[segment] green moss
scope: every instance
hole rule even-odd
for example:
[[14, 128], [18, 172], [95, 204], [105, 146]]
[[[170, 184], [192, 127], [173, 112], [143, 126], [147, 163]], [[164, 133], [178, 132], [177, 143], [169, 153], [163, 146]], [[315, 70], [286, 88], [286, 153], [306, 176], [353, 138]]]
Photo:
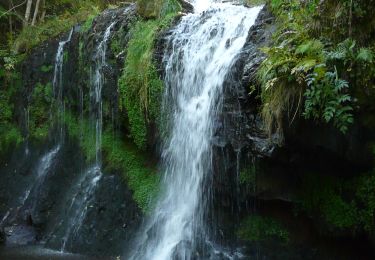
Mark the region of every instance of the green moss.
[[241, 239], [252, 242], [259, 242], [272, 239], [279, 241], [283, 243], [289, 243], [289, 232], [283, 227], [281, 223], [274, 219], [268, 217], [264, 217], [253, 215], [255, 216], [250, 216], [243, 220], [240, 224], [240, 226], [237, 232], [237, 236]]
[[357, 183], [355, 194], [356, 198], [356, 204], [358, 207], [358, 214], [359, 222], [363, 223], [363, 226], [366, 231], [370, 233], [375, 233], [375, 171], [374, 171], [364, 176], [360, 177]]
[[66, 63], [68, 62], [69, 56], [69, 51], [67, 50], [66, 49], [63, 53], [63, 62]]
[[[134, 145], [121, 141], [119, 137], [115, 137], [112, 130], [108, 130], [103, 132], [102, 147], [103, 155], [104, 159], [105, 171], [115, 170], [120, 171], [124, 180], [133, 192], [133, 197], [142, 211], [147, 212], [153, 199], [157, 196], [159, 180], [156, 169], [147, 164], [148, 160]], [[79, 120], [77, 119], [69, 113], [66, 113], [65, 120], [70, 137], [80, 140], [78, 141], [88, 161], [95, 159], [95, 147], [92, 143], [95, 142], [95, 137], [89, 122], [86, 120]]]
[[128, 44], [126, 58], [122, 75], [119, 80], [119, 87], [121, 96], [120, 105], [123, 111], [127, 113], [130, 126], [130, 133], [137, 146], [141, 149], [145, 149], [146, 145], [147, 130], [147, 126], [150, 120], [156, 121], [160, 110], [160, 105], [163, 88], [163, 83], [159, 77], [153, 59], [154, 43], [158, 31], [170, 25], [170, 24], [176, 13], [168, 13], [163, 18], [154, 20], [142, 21], [138, 21], [131, 30], [131, 38]]
[[64, 116], [64, 121], [67, 127], [68, 132], [69, 136], [73, 139], [77, 139], [82, 150], [86, 158], [86, 162], [92, 162], [95, 158], [96, 154], [96, 150], [95, 143], [95, 133], [88, 120], [84, 119], [83, 120], [79, 120], [70, 113], [66, 112]]
[[22, 84], [19, 73], [15, 71], [11, 70], [4, 70], [2, 75], [0, 75], [0, 83], [1, 87], [0, 92], [0, 154], [6, 151], [11, 147], [16, 146], [22, 142], [23, 138], [20, 131], [18, 127], [14, 121], [14, 106], [12, 102], [12, 98], [18, 91]]
[[138, 151], [135, 147], [130, 144], [127, 144], [114, 137], [111, 132], [106, 132], [103, 137], [103, 149], [108, 167], [114, 169], [122, 171], [123, 176], [133, 193], [133, 198], [144, 212], [147, 212], [152, 204], [151, 202], [156, 198], [158, 192], [159, 182], [159, 176], [157, 173], [156, 169], [146, 165], [147, 161], [143, 154]]
[[147, 19], [150, 18], [157, 18], [159, 15], [162, 7], [163, 1], [164, 0], [137, 0], [137, 10], [138, 14]]
[[43, 73], [47, 73], [52, 71], [54, 67], [51, 65], [42, 65], [40, 69]]
[[85, 33], [89, 31], [91, 29], [93, 22], [95, 19], [97, 15], [97, 13], [92, 13], [94, 14], [90, 14], [89, 16], [83, 24], [82, 23], [81, 29], [81, 33]]
[[23, 138], [20, 131], [18, 127], [12, 124], [1, 124], [0, 127], [0, 154], [3, 152], [7, 151], [8, 149], [12, 147], [13, 148], [19, 145], [23, 140]]
[[254, 164], [252, 164], [252, 165], [244, 169], [240, 172], [240, 174], [239, 178], [240, 184], [248, 185], [251, 186], [256, 184], [256, 168]]
[[251, 7], [258, 6], [262, 5], [266, 3], [266, 0], [243, 0], [244, 4], [246, 4], [246, 5]]
[[301, 192], [299, 196], [301, 208], [311, 215], [320, 217], [323, 222], [327, 224], [327, 229], [331, 231], [350, 231], [354, 233], [361, 230], [371, 232], [375, 231], [374, 219], [375, 207], [375, 173], [368, 173], [349, 180], [345, 180], [335, 177], [322, 176], [317, 174], [309, 174], [305, 176], [301, 188]]
[[111, 41], [110, 46], [111, 50], [115, 56], [116, 56], [123, 51], [123, 47], [121, 43], [121, 39], [119, 38], [120, 34], [122, 37], [122, 32], [120, 31], [124, 29], [121, 28], [119, 32], [116, 32], [116, 33], [113, 37]]
[[33, 91], [31, 101], [29, 105], [29, 127], [30, 137], [40, 140], [46, 138], [48, 134], [51, 121], [51, 108], [53, 100], [52, 93], [52, 84], [48, 83], [44, 85], [40, 83], [37, 83]]

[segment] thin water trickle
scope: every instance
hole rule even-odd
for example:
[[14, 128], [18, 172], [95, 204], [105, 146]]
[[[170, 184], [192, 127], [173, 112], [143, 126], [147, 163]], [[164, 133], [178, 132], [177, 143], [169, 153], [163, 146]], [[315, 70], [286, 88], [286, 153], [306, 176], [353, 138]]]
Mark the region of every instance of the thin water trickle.
[[103, 39], [99, 44], [97, 48], [97, 52], [95, 58], [95, 71], [93, 76], [93, 80], [94, 102], [96, 111], [95, 116], [96, 141], [96, 164], [100, 166], [101, 164], [101, 154], [102, 136], [103, 114], [102, 90], [104, 83], [104, 69], [107, 65], [106, 61], [107, 43], [109, 38], [111, 34], [111, 31], [116, 22], [112, 22], [107, 28], [104, 34]]
[[35, 200], [38, 196], [41, 188], [44, 183], [50, 168], [52, 165], [53, 161], [56, 157], [56, 156], [60, 149], [60, 145], [58, 145], [42, 157], [39, 162], [36, 171], [36, 175], [35, 179], [27, 189], [21, 199], [21, 205], [24, 205], [31, 193], [33, 193], [35, 198], [34, 199], [33, 203], [35, 203]]
[[54, 71], [53, 84], [53, 92], [55, 100], [57, 104], [57, 118], [58, 120], [57, 125], [59, 129], [59, 134], [58, 138], [59, 138], [58, 142], [62, 142], [64, 133], [63, 125], [64, 112], [65, 110], [63, 92], [64, 92], [63, 85], [64, 87], [63, 76], [64, 55], [64, 51], [66, 44], [70, 42], [73, 34], [74, 28], [72, 28], [69, 34], [67, 39], [60, 42], [59, 43], [58, 49], [56, 54]]
[[[95, 197], [95, 191], [98, 184], [102, 177], [101, 168], [101, 157], [102, 135], [103, 114], [102, 113], [102, 90], [104, 83], [104, 69], [107, 65], [106, 60], [107, 43], [110, 37], [112, 29], [116, 22], [112, 22], [106, 29], [103, 36], [96, 49], [94, 73], [92, 76], [92, 85], [90, 89], [90, 94], [92, 98], [91, 105], [94, 109], [93, 116], [96, 136], [95, 134], [95, 164], [84, 172], [81, 177], [72, 189], [70, 203], [66, 210], [67, 218], [62, 222], [65, 222], [65, 229], [60, 251], [64, 252], [68, 249], [72, 242], [78, 235], [81, 228], [84, 222], [87, 212]], [[83, 110], [83, 93], [81, 93], [81, 107]], [[61, 227], [64, 223], [60, 223]], [[83, 114], [81, 111], [81, 117]]]
[[[26, 190], [21, 198], [21, 205], [24, 205], [32, 193], [34, 197], [32, 203], [34, 208], [37, 201], [40, 190], [45, 181], [46, 178], [53, 161], [60, 149], [63, 138], [63, 125], [61, 120], [58, 120], [59, 130], [60, 131], [59, 136], [56, 147], [50, 150], [45, 154], [43, 156], [38, 163], [35, 180], [32, 183]], [[53, 84], [53, 90], [54, 96], [58, 105], [58, 118], [61, 118], [64, 110], [63, 101], [63, 80], [64, 48], [71, 40], [73, 32], [72, 28], [67, 39], [60, 42], [59, 43], [58, 49], [56, 54], [54, 71]], [[29, 107], [25, 111], [25, 117], [27, 131], [29, 128]], [[29, 153], [28, 140], [26, 144], [25, 153], [27, 154]]]
[[205, 181], [210, 178], [210, 174], [212, 170], [212, 151], [211, 139], [214, 133], [214, 121], [221, 109], [221, 98], [223, 91], [223, 83], [227, 74], [245, 43], [250, 28], [254, 23], [261, 7], [249, 8], [214, 1], [192, 0], [196, 12], [186, 15], [175, 28], [167, 40], [168, 44], [164, 58], [166, 89], [163, 114], [169, 114], [170, 136], [164, 144], [162, 156], [162, 168], [164, 172], [163, 187], [163, 193], [142, 231], [134, 250], [130, 255], [130, 259], [144, 259], [153, 260], [205, 258], [204, 254], [205, 248], [212, 246], [205, 220], [211, 191], [205, 188]]

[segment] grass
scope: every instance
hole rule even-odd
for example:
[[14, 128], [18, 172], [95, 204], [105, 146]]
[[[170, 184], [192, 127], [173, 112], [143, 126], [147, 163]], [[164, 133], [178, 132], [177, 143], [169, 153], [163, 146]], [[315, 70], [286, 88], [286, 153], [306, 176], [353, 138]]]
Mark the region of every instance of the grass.
[[23, 28], [15, 40], [12, 47], [12, 51], [15, 53], [24, 52], [28, 52], [36, 46], [49, 39], [56, 37], [60, 34], [67, 31], [75, 25], [84, 21], [85, 21], [83, 28], [85, 29], [88, 25], [99, 12], [99, 9], [95, 6], [87, 2], [83, 2], [81, 8], [79, 8], [77, 12], [73, 13], [67, 12], [59, 16], [55, 16], [36, 26], [28, 26]]

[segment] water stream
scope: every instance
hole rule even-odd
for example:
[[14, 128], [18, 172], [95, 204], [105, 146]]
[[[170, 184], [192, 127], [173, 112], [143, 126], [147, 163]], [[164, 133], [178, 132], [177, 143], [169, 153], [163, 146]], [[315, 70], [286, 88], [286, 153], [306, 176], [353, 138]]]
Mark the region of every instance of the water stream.
[[90, 89], [90, 95], [92, 99], [93, 115], [95, 127], [95, 164], [84, 171], [80, 178], [72, 188], [69, 193], [70, 199], [69, 205], [66, 210], [66, 218], [59, 225], [59, 227], [64, 226], [65, 230], [60, 250], [63, 252], [67, 250], [69, 246], [79, 234], [80, 229], [85, 219], [88, 209], [94, 200], [96, 187], [102, 176], [101, 169], [101, 155], [103, 114], [102, 113], [102, 90], [104, 83], [104, 79], [103, 68], [107, 65], [106, 60], [107, 43], [111, 34], [111, 31], [116, 22], [112, 22], [105, 31], [102, 39], [99, 43], [96, 50], [94, 74], [92, 80], [92, 85]]
[[65, 108], [64, 103], [64, 99], [63, 95], [64, 91], [63, 86], [64, 86], [63, 77], [64, 54], [64, 49], [66, 44], [70, 42], [73, 34], [74, 29], [72, 28], [69, 34], [67, 39], [60, 42], [58, 48], [55, 60], [54, 72], [53, 83], [53, 92], [55, 100], [57, 107], [57, 120], [58, 118], [57, 124], [59, 132], [58, 141], [59, 143], [63, 142], [64, 134], [64, 130], [63, 132], [64, 125], [63, 121]]
[[205, 249], [210, 243], [209, 231], [205, 222], [205, 215], [210, 203], [210, 190], [205, 183], [209, 180], [212, 169], [212, 151], [211, 139], [214, 133], [214, 121], [221, 109], [221, 98], [223, 91], [223, 83], [227, 74], [245, 43], [250, 28], [254, 23], [261, 8], [257, 7], [251, 9], [241, 6], [207, 0], [195, 0], [190, 2], [196, 7], [194, 13], [186, 15], [174, 29], [168, 40], [167, 51], [164, 56], [166, 89], [163, 114], [168, 114], [170, 136], [164, 144], [162, 156], [162, 169], [164, 173], [163, 186], [163, 193], [137, 241], [135, 249], [130, 255], [130, 259], [162, 260], [167, 259], [206, 259], [210, 256], [205, 255]]
[[111, 31], [116, 22], [112, 22], [107, 28], [105, 32], [102, 40], [99, 44], [97, 48], [97, 52], [95, 58], [95, 72], [92, 79], [93, 83], [93, 88], [92, 92], [94, 93], [94, 101], [94, 106], [96, 111], [95, 115], [96, 143], [95, 141], [96, 155], [96, 163], [100, 168], [101, 164], [101, 153], [102, 137], [103, 115], [103, 111], [102, 90], [104, 83], [104, 74], [103, 70], [107, 65], [106, 61], [107, 43], [109, 38], [111, 34]]
[[61, 145], [58, 145], [52, 149], [43, 156], [38, 163], [38, 165], [36, 171], [36, 175], [35, 179], [31, 184], [26, 190], [21, 200], [21, 206], [22, 204], [23, 206], [30, 196], [31, 193], [35, 193], [33, 195], [32, 202], [33, 206], [36, 204], [40, 190], [45, 180], [55, 158], [60, 149]]

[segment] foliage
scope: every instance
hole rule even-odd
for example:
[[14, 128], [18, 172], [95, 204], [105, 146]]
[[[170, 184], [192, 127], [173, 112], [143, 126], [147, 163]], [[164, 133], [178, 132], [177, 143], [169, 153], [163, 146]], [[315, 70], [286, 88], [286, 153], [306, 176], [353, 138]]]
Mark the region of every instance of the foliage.
[[323, 7], [328, 1], [321, 2], [317, 1], [277, 0], [270, 0], [269, 4], [277, 18], [278, 29], [275, 35], [272, 47], [263, 49], [267, 55], [258, 72], [258, 77], [262, 90], [262, 99], [263, 103], [262, 114], [266, 129], [270, 133], [277, 132], [281, 133], [285, 121], [293, 122], [295, 118], [302, 114], [307, 119], [313, 119], [318, 122], [331, 123], [344, 133], [348, 130], [349, 125], [353, 123], [354, 103], [356, 99], [352, 95], [364, 95], [360, 88], [373, 85], [373, 80], [375, 73], [375, 68], [373, 62], [373, 49], [357, 45], [355, 40], [348, 38], [341, 42], [336, 42], [338, 38], [332, 38], [326, 29], [318, 28], [316, 21], [325, 19], [319, 16], [327, 6]]
[[17, 92], [21, 84], [20, 79], [20, 75], [16, 72], [10, 67], [0, 67], [0, 153], [4, 152], [13, 145], [17, 146], [23, 140], [20, 130], [14, 122], [14, 105], [12, 100], [14, 96]]
[[239, 179], [239, 183], [241, 184], [248, 185], [252, 186], [256, 184], [256, 168], [254, 164], [252, 164], [252, 165], [244, 169], [240, 172]]
[[[134, 146], [129, 143], [121, 141], [121, 137], [114, 135], [114, 133], [111, 129], [107, 129], [103, 134], [102, 148], [104, 156], [104, 162], [106, 166], [105, 171], [117, 170], [121, 172], [127, 184], [133, 192], [133, 198], [144, 212], [148, 212], [152, 199], [156, 197], [158, 190], [159, 177], [156, 173], [156, 171], [149, 163], [147, 166], [147, 158], [144, 157], [144, 153], [141, 154]], [[69, 113], [65, 113], [65, 122], [70, 136], [79, 140], [80, 145], [88, 161], [95, 159], [95, 147], [91, 144], [95, 141], [95, 137], [89, 122], [84, 119], [77, 119]]]
[[97, 14], [93, 13], [95, 14], [90, 14], [88, 18], [86, 20], [82, 25], [81, 30], [82, 33], [88, 32], [91, 28], [94, 20], [95, 20]]
[[240, 226], [237, 232], [238, 237], [245, 240], [252, 242], [258, 242], [273, 239], [277, 240], [283, 243], [288, 243], [290, 238], [289, 237], [289, 233], [282, 225], [279, 221], [276, 220], [269, 217], [265, 217], [253, 215], [248, 217], [240, 223]]
[[330, 231], [337, 230], [347, 230], [354, 233], [363, 230], [372, 233], [375, 229], [374, 217], [375, 211], [375, 176], [373, 171], [372, 173], [364, 174], [353, 179], [343, 180], [336, 177], [323, 176], [318, 174], [309, 174], [303, 177], [303, 181], [301, 185], [300, 202], [300, 207], [311, 215], [319, 215]]
[[304, 116], [308, 119], [312, 118], [321, 121], [330, 122], [333, 120], [334, 124], [341, 132], [346, 133], [349, 124], [353, 123], [352, 106], [348, 105], [348, 104], [352, 99], [349, 94], [345, 94], [344, 92], [349, 86], [347, 81], [338, 78], [337, 71], [333, 72], [326, 72], [322, 79], [318, 79], [319, 75], [316, 73], [307, 75], [307, 82], [308, 88], [304, 94], [306, 98], [305, 103], [305, 109]]
[[[97, 5], [93, 5], [93, 1], [71, 1], [73, 5], [69, 7], [72, 9], [60, 9], [65, 11], [49, 18], [45, 22], [41, 23], [36, 26], [28, 26], [24, 27], [19, 33], [14, 41], [9, 43], [12, 50], [15, 53], [29, 52], [32, 48], [38, 45], [42, 42], [46, 40], [57, 36], [63, 32], [67, 31], [76, 24], [86, 20], [94, 19], [92, 17], [99, 13], [99, 9]], [[58, 6], [54, 6], [54, 8], [58, 9]]]
[[103, 149], [105, 153], [105, 157], [109, 168], [121, 170], [124, 178], [127, 184], [133, 192], [133, 197], [143, 212], [147, 212], [150, 208], [152, 204], [152, 200], [155, 199], [158, 192], [159, 177], [156, 170], [146, 164], [147, 160], [144, 156], [144, 154], [139, 153], [132, 145], [124, 143], [117, 138], [107, 131], [104, 135], [103, 142]]
[[364, 229], [369, 232], [374, 233], [375, 229], [375, 170], [371, 173], [360, 177], [357, 183], [355, 197], [356, 195], [356, 202], [358, 206], [358, 214], [359, 222], [363, 224]]
[[42, 72], [47, 73], [52, 71], [54, 67], [51, 65], [46, 66], [48, 65], [42, 65], [40, 69]]
[[29, 106], [29, 117], [30, 121], [29, 126], [30, 137], [38, 139], [44, 139], [48, 134], [50, 123], [50, 113], [53, 100], [52, 93], [52, 84], [48, 83], [44, 85], [39, 82], [34, 88]]
[[153, 60], [154, 42], [158, 31], [169, 26], [176, 13], [168, 13], [162, 18], [147, 21], [141, 20], [135, 24], [131, 31], [131, 38], [128, 44], [127, 50], [127, 54], [121, 78], [119, 80], [119, 86], [121, 97], [121, 108], [127, 112], [128, 118], [130, 125], [130, 133], [134, 141], [139, 148], [144, 149], [146, 144], [147, 129], [147, 125], [150, 120], [156, 120], [159, 112], [159, 107], [163, 85], [162, 79], [160, 79]]
[[243, 0], [243, 3], [250, 7], [262, 5], [266, 3], [266, 0]]
[[164, 0], [138, 0], [137, 3], [137, 12], [144, 18], [157, 18], [159, 15], [163, 1]]

